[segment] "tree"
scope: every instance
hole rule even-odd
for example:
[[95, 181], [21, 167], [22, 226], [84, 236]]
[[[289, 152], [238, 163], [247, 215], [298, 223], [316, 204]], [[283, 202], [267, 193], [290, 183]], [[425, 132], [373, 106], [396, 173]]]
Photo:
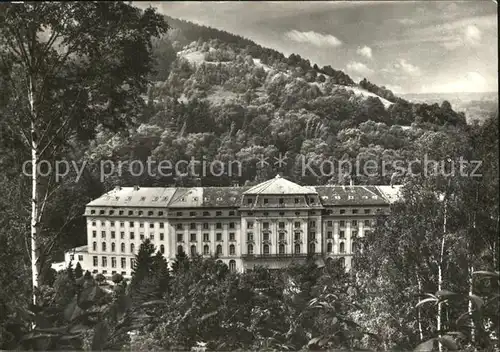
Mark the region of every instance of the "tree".
[[74, 273], [75, 279], [78, 279], [83, 276], [83, 271], [79, 262], [78, 262], [76, 266], [75, 265]]
[[97, 124], [101, 124], [107, 128], [121, 128], [132, 120], [132, 116], [143, 103], [139, 95], [146, 91], [147, 77], [152, 67], [152, 54], [151, 37], [157, 37], [168, 29], [164, 19], [151, 8], [143, 11], [124, 2], [75, 2], [71, 3], [34, 3], [4, 6], [0, 14], [0, 70], [2, 81], [2, 96], [7, 96], [7, 120], [2, 123], [12, 131], [13, 137], [23, 141], [26, 155], [31, 157], [31, 252], [33, 291], [39, 286], [41, 269], [45, 266], [45, 241], [43, 231], [44, 212], [54, 188], [54, 177], [39, 177], [45, 160], [51, 161], [60, 149], [74, 139], [86, 139], [92, 136]]

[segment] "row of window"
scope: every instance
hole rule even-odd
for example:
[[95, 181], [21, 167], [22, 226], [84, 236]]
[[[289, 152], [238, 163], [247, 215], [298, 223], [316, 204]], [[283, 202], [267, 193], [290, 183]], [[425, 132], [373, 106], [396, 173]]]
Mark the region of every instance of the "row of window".
[[[150, 210], [146, 212], [142, 210], [127, 210], [129, 211], [122, 210], [118, 210], [117, 212], [113, 209], [107, 211], [102, 208], [97, 214], [97, 210], [91, 208], [90, 213], [92, 215], [113, 215], [126, 216], [124, 215], [131, 216], [142, 216], [146, 214], [149, 216], [164, 216], [165, 212], [161, 210], [157, 211]], [[212, 213], [208, 211], [203, 211], [201, 215], [207, 217], [212, 216]], [[189, 216], [197, 216], [199, 212], [193, 211], [189, 212]], [[234, 216], [237, 214], [236, 211], [229, 211], [227, 216]], [[220, 211], [216, 211], [214, 216], [222, 216], [224, 212]], [[184, 216], [184, 212], [180, 211], [176, 212], [176, 216]]]
[[[195, 233], [191, 233], [189, 238], [190, 242], [197, 242], [197, 234]], [[215, 233], [216, 241], [220, 242], [223, 241], [223, 234], [221, 233]], [[182, 233], [178, 233], [177, 236], [177, 242], [184, 242], [184, 234]], [[203, 241], [206, 242], [210, 242], [210, 234], [208, 233], [203, 233]], [[230, 242], [236, 240], [236, 237], [234, 232], [230, 232], [228, 237]]]
[[[135, 233], [133, 232], [129, 232], [129, 239], [131, 240], [135, 240]], [[111, 239], [115, 239], [116, 237], [116, 232], [111, 230], [110, 235]], [[160, 233], [159, 236], [159, 240], [164, 242], [165, 238], [165, 237], [164, 233]], [[154, 233], [150, 233], [149, 238], [152, 241], [156, 240], [155, 239], [155, 235]], [[120, 239], [123, 240], [125, 239], [125, 232], [120, 232]], [[139, 237], [141, 241], [145, 239], [145, 237], [144, 233], [140, 233]], [[106, 238], [106, 231], [101, 231], [101, 238]], [[97, 237], [97, 231], [92, 231], [92, 237], [95, 238]]]

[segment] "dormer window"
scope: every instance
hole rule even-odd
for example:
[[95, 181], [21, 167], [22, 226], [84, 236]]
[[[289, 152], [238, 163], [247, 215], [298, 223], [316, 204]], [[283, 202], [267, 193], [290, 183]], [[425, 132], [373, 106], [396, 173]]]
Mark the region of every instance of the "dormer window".
[[141, 197], [140, 200], [141, 201], [145, 201], [146, 198], [145, 197]]
[[203, 216], [210, 216], [210, 213], [208, 211], [204, 211], [203, 214]]
[[294, 200], [295, 204], [297, 204], [301, 201], [300, 200], [299, 198], [295, 198]]
[[176, 216], [181, 216], [184, 214], [182, 212], [178, 212], [177, 211]]
[[315, 201], [315, 199], [314, 198], [310, 198], [310, 203], [314, 203]]
[[110, 210], [109, 213], [109, 215], [113, 215], [114, 214], [114, 210]]
[[153, 216], [153, 211], [148, 211], [148, 216]]
[[195, 197], [194, 196], [193, 201], [197, 202], [195, 201], [198, 201], [198, 199], [199, 198]]
[[95, 210], [91, 210], [90, 212], [91, 214], [95, 214]]
[[138, 215], [140, 216], [143, 215], [143, 211], [138, 211]]
[[282, 198], [279, 199], [279, 204], [284, 204], [284, 199]]
[[263, 202], [264, 204], [268, 204], [268, 199], [266, 198], [264, 198]]
[[252, 204], [253, 200], [250, 198], [247, 199], [247, 204]]
[[105, 213], [105, 211], [104, 210], [100, 210], [100, 215], [104, 215]]

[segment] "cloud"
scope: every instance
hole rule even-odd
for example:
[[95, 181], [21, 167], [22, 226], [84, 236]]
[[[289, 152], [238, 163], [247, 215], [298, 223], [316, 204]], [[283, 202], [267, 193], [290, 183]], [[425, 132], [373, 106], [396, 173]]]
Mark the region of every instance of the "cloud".
[[409, 76], [416, 77], [421, 75], [423, 73], [419, 67], [408, 62], [404, 59], [400, 59], [390, 66], [385, 68], [380, 71], [391, 74], [392, 75], [396, 75], [396, 79], [401, 78], [397, 76]]
[[371, 59], [372, 57], [372, 49], [370, 47], [366, 46], [356, 49], [358, 50], [356, 51], [359, 55], [364, 56]]
[[397, 22], [404, 25], [411, 25], [417, 23], [415, 20], [408, 18], [399, 18], [401, 19], [396, 19]]
[[451, 81], [447, 83], [439, 83], [432, 85], [426, 85], [422, 86], [421, 91], [428, 93], [444, 93], [467, 92], [484, 92], [493, 91], [495, 87], [491, 86], [484, 77], [484, 76], [479, 73], [474, 71], [470, 71], [461, 77], [455, 80]]
[[337, 47], [343, 44], [339, 39], [332, 35], [318, 33], [313, 31], [303, 32], [295, 30], [292, 30], [285, 33], [285, 37], [297, 42], [302, 43], [308, 43], [314, 45], [318, 47], [326, 47], [324, 46]]
[[421, 71], [419, 67], [412, 64], [403, 59], [401, 59], [395, 64], [395, 68], [399, 69], [403, 72], [411, 76], [419, 76], [421, 75]]
[[481, 41], [482, 33], [477, 26], [473, 25], [468, 25], [465, 30], [465, 41], [473, 45], [477, 44]]
[[347, 66], [347, 70], [351, 72], [357, 73], [363, 75], [367, 75], [372, 73], [375, 72], [364, 64], [359, 62], [351, 61], [353, 62], [348, 63]]

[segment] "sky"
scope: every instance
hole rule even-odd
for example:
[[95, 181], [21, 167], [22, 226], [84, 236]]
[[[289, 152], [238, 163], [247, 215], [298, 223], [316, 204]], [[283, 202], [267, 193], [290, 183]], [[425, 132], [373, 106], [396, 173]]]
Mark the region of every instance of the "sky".
[[441, 93], [498, 91], [498, 47], [497, 4], [492, 0], [473, 0], [467, 1], [379, 1], [241, 2], [143, 2], [134, 4], [143, 8], [150, 5], [157, 8], [160, 13], [234, 33], [250, 39], [263, 46], [278, 50], [287, 56], [295, 53], [321, 66], [328, 65], [346, 72], [356, 81], [365, 78], [380, 86], [385, 86], [397, 93]]

